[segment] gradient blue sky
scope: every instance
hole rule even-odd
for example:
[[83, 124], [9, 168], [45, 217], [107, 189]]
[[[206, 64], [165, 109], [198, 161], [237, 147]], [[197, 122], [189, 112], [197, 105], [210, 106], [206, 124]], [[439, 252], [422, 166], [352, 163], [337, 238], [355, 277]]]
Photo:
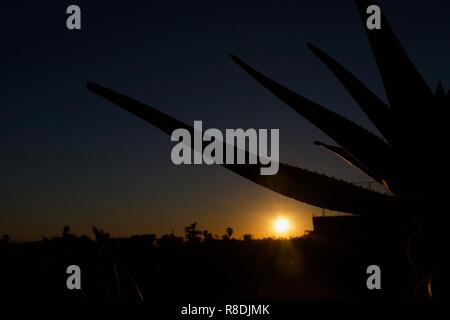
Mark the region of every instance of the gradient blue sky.
[[[311, 216], [321, 210], [288, 199], [245, 180], [220, 167], [196, 166], [174, 166], [170, 160], [171, 141], [169, 137], [146, 123], [88, 92], [85, 88], [86, 81], [98, 82], [145, 102], [186, 122], [202, 120], [205, 128], [280, 128], [280, 160], [353, 181], [368, 179], [313, 144], [314, 140], [331, 141], [254, 81], [230, 60], [227, 54], [234, 53], [281, 83], [373, 130], [373, 127], [334, 77], [306, 47], [306, 41], [319, 46], [346, 66], [377, 93], [385, 97], [371, 51], [353, 1], [291, 1], [129, 1], [118, 3], [107, 1], [76, 1], [82, 10], [82, 31], [67, 31], [65, 9], [72, 1], [53, 1], [37, 2], [17, 1], [1, 4], [2, 20], [2, 96], [6, 97], [0, 109], [0, 177], [0, 233], [9, 233], [13, 239], [27, 240], [58, 233], [64, 225], [71, 225], [75, 233], [90, 233], [90, 225], [97, 225], [117, 236], [138, 233], [181, 233], [185, 225], [196, 220], [201, 228], [221, 235], [227, 226], [233, 226], [238, 236], [248, 232], [260, 237], [273, 235], [271, 223], [277, 214], [289, 217], [293, 223], [292, 235], [303, 234], [304, 229], [311, 229]], [[447, 88], [450, 83], [450, 5], [448, 1], [397, 1], [379, 1], [384, 11], [408, 53], [433, 89], [440, 79]]]

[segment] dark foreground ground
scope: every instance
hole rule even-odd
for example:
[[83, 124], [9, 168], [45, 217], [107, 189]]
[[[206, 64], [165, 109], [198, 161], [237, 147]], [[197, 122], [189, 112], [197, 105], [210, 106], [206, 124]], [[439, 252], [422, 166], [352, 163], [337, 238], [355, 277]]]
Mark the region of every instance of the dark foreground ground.
[[[378, 239], [330, 239], [313, 233], [304, 237], [287, 240], [203, 240], [197, 238], [189, 242], [169, 235], [157, 240], [147, 236], [137, 236], [125, 239], [103, 238], [92, 240], [86, 236], [78, 237], [68, 234], [48, 240], [24, 244], [2, 243], [0, 247], [0, 282], [2, 299], [26, 300], [31, 299], [111, 300], [119, 299], [129, 301], [164, 299], [198, 300], [241, 299], [404, 299], [412, 276], [408, 265], [404, 242], [395, 244]], [[368, 290], [366, 286], [366, 267], [373, 264], [379, 265], [382, 271], [382, 290]], [[66, 286], [66, 267], [73, 264], [79, 265], [82, 273], [82, 290], [68, 290]]]

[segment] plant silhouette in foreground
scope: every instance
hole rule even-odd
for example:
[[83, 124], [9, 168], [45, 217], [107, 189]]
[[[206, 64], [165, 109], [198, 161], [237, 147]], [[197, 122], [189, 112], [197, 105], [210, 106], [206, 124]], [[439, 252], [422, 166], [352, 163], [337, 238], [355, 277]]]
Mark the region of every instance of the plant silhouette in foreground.
[[[232, 59], [258, 82], [335, 141], [337, 145], [330, 145], [320, 142], [316, 144], [335, 154], [382, 185], [389, 193], [381, 193], [363, 188], [329, 176], [281, 163], [277, 174], [273, 176], [260, 176], [259, 165], [222, 165], [235, 173], [278, 193], [311, 205], [382, 220], [394, 226], [409, 225], [419, 225], [413, 243], [421, 242], [419, 248], [424, 248], [420, 259], [413, 259], [417, 265], [417, 277], [424, 279], [448, 266], [449, 242], [440, 209], [446, 204], [447, 187], [440, 182], [449, 179], [447, 142], [450, 131], [449, 121], [450, 92], [446, 93], [440, 82], [434, 94], [405, 52], [384, 16], [381, 30], [366, 30], [380, 73], [389, 103], [384, 102], [351, 73], [331, 57], [313, 45], [308, 44], [309, 48], [334, 74], [377, 128], [381, 137], [332, 111], [294, 92], [264, 75], [232, 54]], [[191, 127], [155, 109], [126, 96], [96, 84], [88, 83], [88, 89], [143, 119], [169, 134], [177, 128], [184, 128], [194, 132]], [[356, 0], [357, 5], [364, 22], [366, 17], [366, 8], [376, 2], [365, 0]]]

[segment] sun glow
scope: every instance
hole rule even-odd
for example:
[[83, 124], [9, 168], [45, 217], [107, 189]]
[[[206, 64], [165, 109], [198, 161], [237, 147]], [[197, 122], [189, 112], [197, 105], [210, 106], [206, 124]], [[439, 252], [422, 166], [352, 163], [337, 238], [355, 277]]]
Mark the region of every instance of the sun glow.
[[274, 227], [275, 231], [279, 234], [285, 234], [290, 228], [290, 224], [288, 220], [284, 218], [277, 218], [274, 222]]

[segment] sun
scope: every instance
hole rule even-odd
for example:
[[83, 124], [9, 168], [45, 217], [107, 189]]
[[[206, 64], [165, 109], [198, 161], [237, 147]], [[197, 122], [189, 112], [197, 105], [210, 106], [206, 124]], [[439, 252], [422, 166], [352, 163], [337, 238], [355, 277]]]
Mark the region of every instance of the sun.
[[290, 228], [290, 224], [288, 220], [284, 218], [279, 218], [274, 221], [274, 227], [276, 232], [280, 234], [283, 234], [287, 232]]

